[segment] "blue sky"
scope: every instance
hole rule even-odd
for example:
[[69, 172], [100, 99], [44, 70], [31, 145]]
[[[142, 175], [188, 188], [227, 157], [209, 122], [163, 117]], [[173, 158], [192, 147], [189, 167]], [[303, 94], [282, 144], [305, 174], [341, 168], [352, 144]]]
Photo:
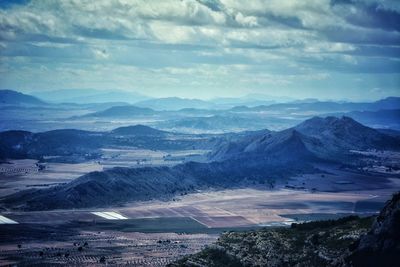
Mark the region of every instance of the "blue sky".
[[137, 92], [156, 97], [175, 96], [204, 99], [221, 96], [232, 97], [255, 93], [302, 98], [369, 100], [400, 94], [400, 0], [303, 0], [299, 1], [279, 0], [264, 1], [260, 0], [162, 0], [106, 0], [86, 1], [70, 0], [0, 1], [0, 87], [28, 92], [44, 90], [90, 88], [109, 90], [117, 89]]

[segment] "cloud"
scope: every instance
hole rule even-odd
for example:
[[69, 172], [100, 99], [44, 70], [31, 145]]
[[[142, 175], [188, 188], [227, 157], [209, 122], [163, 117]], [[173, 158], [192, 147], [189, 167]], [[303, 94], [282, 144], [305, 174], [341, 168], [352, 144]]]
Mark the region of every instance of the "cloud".
[[[51, 78], [59, 76], [63, 83], [78, 86], [72, 76], [79, 76], [86, 87], [104, 86], [99, 83], [112, 84], [112, 79], [121, 79], [120, 88], [131, 84], [158, 87], [183, 88], [185, 82], [194, 86], [202, 85], [238, 88], [254, 88], [252, 77], [259, 87], [274, 80], [282, 86], [294, 86], [296, 82], [320, 86], [325, 79], [315, 79], [311, 77], [328, 77], [326, 82], [337, 73], [353, 75], [367, 73], [380, 77], [399, 73], [400, 43], [400, 2], [395, 0], [305, 0], [301, 1], [263, 0], [242, 1], [238, 0], [98, 0], [94, 1], [84, 0], [31, 0], [8, 5], [0, 5], [0, 45], [1, 69], [8, 77], [0, 78], [0, 85], [12, 85], [12, 77], [20, 84], [30, 84], [29, 79], [34, 77], [41, 86], [57, 84]], [[109, 81], [93, 72], [98, 71], [110, 76]], [[68, 71], [64, 74], [56, 74], [54, 70]], [[118, 75], [109, 73], [119, 71]], [[150, 75], [157, 75], [157, 80]], [[133, 73], [138, 76], [129, 77]], [[197, 75], [198, 79], [190, 78]]]

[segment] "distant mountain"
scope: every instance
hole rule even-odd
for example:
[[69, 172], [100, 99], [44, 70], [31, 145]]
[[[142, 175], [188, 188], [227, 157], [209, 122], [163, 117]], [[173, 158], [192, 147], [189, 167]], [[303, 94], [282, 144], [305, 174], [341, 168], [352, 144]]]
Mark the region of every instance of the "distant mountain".
[[84, 89], [63, 89], [61, 90], [32, 92], [32, 94], [45, 100], [49, 102], [62, 103], [76, 103], [80, 104], [95, 103], [117, 102], [121, 102], [134, 103], [140, 101], [149, 99], [149, 97], [140, 94], [135, 92], [118, 90], [106, 90]]
[[156, 124], [158, 127], [168, 129], [176, 129], [179, 131], [186, 131], [191, 130], [195, 131], [212, 132], [236, 132], [246, 130], [253, 130], [260, 129], [264, 128], [267, 123], [267, 119], [252, 118], [250, 119], [245, 117], [225, 115], [213, 115], [215, 116], [193, 117], [189, 117], [172, 120], [163, 121]]
[[155, 129], [147, 126], [141, 125], [135, 125], [133, 126], [121, 127], [114, 129], [111, 133], [119, 135], [125, 135], [144, 136], [164, 136], [169, 133], [168, 132]]
[[145, 108], [129, 105], [125, 106], [117, 106], [111, 107], [102, 111], [97, 112], [84, 115], [83, 117], [126, 117], [145, 116], [154, 115], [158, 113], [152, 109], [148, 108]]
[[251, 112], [256, 112], [267, 111], [276, 113], [287, 114], [297, 114], [302, 113], [307, 114], [311, 112], [318, 114], [338, 112], [365, 111], [375, 111], [383, 109], [400, 109], [400, 97], [389, 97], [375, 102], [367, 103], [345, 102], [323, 101], [314, 101], [310, 99], [306, 101], [297, 101], [286, 103], [275, 104], [269, 105], [264, 105], [253, 107], [235, 107], [230, 110], [236, 112], [240, 111]]
[[381, 149], [400, 149], [400, 139], [385, 134], [377, 130], [365, 126], [347, 117], [338, 118], [334, 117], [321, 118], [319, 117], [314, 117], [292, 128], [279, 132], [266, 134], [257, 138], [244, 138], [238, 142], [225, 144], [213, 152], [210, 156], [212, 160], [224, 160], [232, 158], [240, 158], [259, 157], [279, 159], [285, 161], [289, 159], [298, 158], [299, 160], [308, 159], [320, 159], [341, 162], [350, 156], [350, 150]]
[[197, 99], [190, 99], [174, 97], [169, 97], [167, 98], [163, 98], [151, 99], [135, 103], [135, 106], [149, 108], [160, 111], [165, 110], [178, 110], [187, 108], [202, 109], [212, 109], [216, 107], [216, 105], [210, 102], [205, 101]]
[[[117, 128], [110, 132], [95, 132], [69, 129], [65, 129], [36, 133], [25, 131], [10, 131], [0, 132], [0, 159], [19, 159], [30, 158], [43, 160], [43, 156], [57, 156], [62, 158], [56, 158], [53, 160], [61, 162], [68, 161], [77, 162], [100, 157], [102, 152], [100, 148], [115, 146], [127, 146], [150, 149], [161, 149], [168, 150], [191, 149], [194, 147], [198, 147], [202, 149], [209, 149], [222, 138], [190, 138], [186, 135], [162, 131], [142, 125], [130, 126]], [[176, 138], [168, 138], [172, 136]]]
[[108, 143], [103, 134], [78, 130], [67, 129], [65, 130], [57, 130], [40, 133], [35, 133], [24, 131], [12, 131], [0, 132], [0, 158], [12, 158], [16, 159], [27, 158], [33, 158], [40, 159], [44, 156], [70, 156], [74, 155], [79, 156], [84, 156], [93, 153], [102, 146], [102, 143]]
[[217, 98], [209, 100], [211, 102], [217, 105], [221, 108], [227, 108], [225, 109], [231, 108], [237, 106], [244, 105], [250, 107], [258, 106], [263, 105], [268, 105], [276, 103], [276, 101], [268, 99], [253, 98], [249, 97], [245, 96], [247, 97], [233, 98]]
[[376, 110], [400, 109], [400, 97], [387, 97], [387, 98], [374, 102], [371, 105], [375, 111]]
[[383, 109], [385, 110], [369, 111], [353, 111], [345, 114], [345, 115], [354, 119], [360, 122], [365, 125], [375, 128], [382, 128], [395, 129], [400, 130], [400, 109]]
[[42, 105], [46, 104], [45, 102], [35, 97], [15, 91], [11, 90], [0, 90], [0, 105]]

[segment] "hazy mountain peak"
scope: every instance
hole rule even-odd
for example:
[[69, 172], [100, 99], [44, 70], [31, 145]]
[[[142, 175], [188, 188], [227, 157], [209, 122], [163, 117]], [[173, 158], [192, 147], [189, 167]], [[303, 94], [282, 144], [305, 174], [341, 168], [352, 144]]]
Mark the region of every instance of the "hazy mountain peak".
[[329, 131], [349, 129], [356, 130], [367, 129], [374, 130], [359, 123], [353, 119], [349, 117], [345, 116], [339, 117], [329, 116], [327, 117], [314, 117], [303, 122], [295, 127], [295, 129], [302, 133], [314, 135], [320, 135], [325, 131]]
[[23, 104], [30, 105], [42, 105], [46, 103], [35, 97], [15, 91], [6, 89], [7, 90], [0, 90], [0, 104], [11, 105], [19, 105]]
[[123, 106], [114, 106], [102, 111], [91, 113], [84, 116], [86, 116], [92, 117], [90, 116], [97, 117], [126, 117], [135, 116], [148, 115], [152, 115], [156, 112], [153, 109], [149, 108], [133, 106], [134, 105], [125, 105]]
[[144, 125], [139, 124], [137, 125], [122, 127], [120, 127], [113, 130], [112, 133], [116, 134], [127, 135], [153, 135], [151, 136], [159, 135], [163, 135], [167, 133], [167, 132], [155, 129]]
[[214, 108], [215, 104], [210, 102], [198, 99], [193, 99], [174, 97], [167, 97], [165, 98], [161, 98], [153, 99], [142, 101], [135, 103], [136, 106], [143, 107], [151, 108], [157, 110], [178, 110], [186, 108], [190, 108], [205, 109]]

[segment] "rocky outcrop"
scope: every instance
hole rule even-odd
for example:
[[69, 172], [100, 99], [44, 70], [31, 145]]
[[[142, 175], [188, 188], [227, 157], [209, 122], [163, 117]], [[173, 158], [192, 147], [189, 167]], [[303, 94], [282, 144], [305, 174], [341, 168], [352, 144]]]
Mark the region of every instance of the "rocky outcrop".
[[370, 231], [365, 235], [360, 238], [357, 248], [354, 251], [346, 260], [348, 265], [353, 266], [399, 266], [400, 262], [400, 192], [398, 192], [384, 207], [375, 221]]

